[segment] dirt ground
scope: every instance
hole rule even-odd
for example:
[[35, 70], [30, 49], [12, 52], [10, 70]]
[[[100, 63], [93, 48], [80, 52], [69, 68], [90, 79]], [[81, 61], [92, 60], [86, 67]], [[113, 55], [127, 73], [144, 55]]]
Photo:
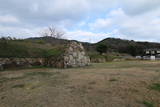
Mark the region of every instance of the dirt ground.
[[160, 61], [125, 61], [121, 62], [111, 62], [99, 64], [93, 64], [90, 66], [84, 68], [64, 69], [42, 68], [33, 69], [13, 70], [6, 71], [0, 72], [0, 107], [160, 107], [160, 86], [159, 88], [160, 80]]

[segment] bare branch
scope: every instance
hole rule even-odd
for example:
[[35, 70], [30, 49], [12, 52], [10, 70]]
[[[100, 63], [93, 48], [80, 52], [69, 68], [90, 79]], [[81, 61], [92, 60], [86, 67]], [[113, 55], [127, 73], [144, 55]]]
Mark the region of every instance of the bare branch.
[[55, 27], [54, 26], [50, 26], [50, 28], [49, 26], [47, 30], [46, 28], [41, 34], [41, 36], [46, 37], [52, 37], [60, 39], [62, 39], [64, 34], [65, 34], [63, 31], [59, 30]]

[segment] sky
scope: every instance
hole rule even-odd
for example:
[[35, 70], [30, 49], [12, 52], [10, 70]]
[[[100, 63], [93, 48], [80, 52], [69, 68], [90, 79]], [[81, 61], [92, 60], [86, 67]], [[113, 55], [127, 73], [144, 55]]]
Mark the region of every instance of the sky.
[[95, 43], [105, 38], [111, 37], [125, 39], [140, 41], [160, 42], [160, 0], [0, 0], [0, 36], [10, 36], [18, 38], [39, 37], [41, 32], [45, 29], [50, 26], [54, 26], [59, 29], [63, 30], [65, 33], [64, 38], [72, 40], [79, 40], [79, 41]]

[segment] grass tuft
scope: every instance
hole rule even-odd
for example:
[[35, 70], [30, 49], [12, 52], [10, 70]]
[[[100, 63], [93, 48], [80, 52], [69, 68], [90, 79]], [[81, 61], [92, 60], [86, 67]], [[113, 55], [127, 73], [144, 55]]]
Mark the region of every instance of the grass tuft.
[[152, 89], [160, 92], [160, 83], [156, 83], [152, 84], [153, 85], [149, 87]]
[[151, 102], [145, 101], [141, 102], [147, 107], [154, 107], [154, 104]]
[[155, 72], [160, 72], [160, 70], [155, 70]]

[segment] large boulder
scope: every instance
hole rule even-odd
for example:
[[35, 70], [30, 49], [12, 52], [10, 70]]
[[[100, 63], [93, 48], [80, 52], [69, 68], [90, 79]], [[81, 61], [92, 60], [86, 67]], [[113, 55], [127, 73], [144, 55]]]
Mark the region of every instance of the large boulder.
[[90, 59], [86, 54], [84, 48], [81, 43], [76, 42], [72, 42], [68, 45], [70, 46], [66, 49], [66, 51], [64, 55], [64, 66], [67, 67], [80, 67], [84, 66], [89, 65], [90, 61]]

